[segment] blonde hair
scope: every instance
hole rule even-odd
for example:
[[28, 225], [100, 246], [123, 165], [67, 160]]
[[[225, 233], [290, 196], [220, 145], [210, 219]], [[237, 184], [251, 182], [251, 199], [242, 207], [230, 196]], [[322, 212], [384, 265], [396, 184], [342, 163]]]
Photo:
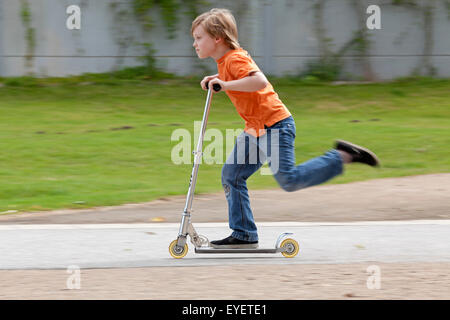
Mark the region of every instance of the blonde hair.
[[216, 37], [223, 38], [226, 44], [232, 49], [236, 49], [240, 48], [238, 41], [238, 32], [236, 23], [235, 19], [230, 10], [226, 9], [222, 9], [214, 8], [209, 11], [202, 14], [195, 19], [192, 23], [191, 31], [191, 35], [193, 35], [194, 29], [200, 25], [202, 25], [205, 29], [212, 37]]

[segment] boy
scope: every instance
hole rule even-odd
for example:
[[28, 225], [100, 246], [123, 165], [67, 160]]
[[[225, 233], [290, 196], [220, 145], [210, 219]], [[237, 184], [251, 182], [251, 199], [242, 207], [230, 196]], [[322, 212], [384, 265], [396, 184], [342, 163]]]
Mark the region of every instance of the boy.
[[[290, 192], [322, 183], [342, 173], [344, 163], [358, 162], [374, 166], [380, 165], [376, 155], [369, 150], [348, 142], [340, 140], [336, 140], [336, 149], [331, 150], [323, 155], [296, 166], [295, 162], [294, 143], [296, 128], [292, 115], [276, 94], [272, 86], [247, 52], [239, 46], [236, 22], [230, 11], [226, 9], [213, 9], [195, 18], [192, 24], [191, 33], [194, 39], [193, 45], [200, 60], [210, 57], [217, 62], [218, 74], [205, 77], [200, 84], [205, 91], [207, 82], [209, 87], [217, 83], [221, 86], [221, 91], [225, 91], [241, 116], [245, 121], [244, 133], [237, 137], [233, 152], [229, 156], [222, 169], [222, 182], [229, 208], [229, 224], [233, 232], [228, 238], [209, 242], [213, 248], [256, 248], [258, 244], [258, 235], [251, 208], [246, 184], [246, 180], [263, 165], [266, 159], [278, 184], [285, 190]], [[269, 145], [273, 148], [266, 151], [264, 147]], [[258, 150], [256, 155], [249, 150]], [[256, 157], [258, 161], [250, 161]], [[278, 143], [272, 142], [278, 139]]]

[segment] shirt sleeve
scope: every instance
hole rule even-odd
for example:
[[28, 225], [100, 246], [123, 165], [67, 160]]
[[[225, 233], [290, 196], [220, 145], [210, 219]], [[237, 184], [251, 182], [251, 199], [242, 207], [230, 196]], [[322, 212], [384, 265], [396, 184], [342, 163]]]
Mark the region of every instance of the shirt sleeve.
[[252, 72], [260, 71], [258, 67], [250, 57], [245, 55], [233, 55], [229, 61], [228, 66], [228, 71], [234, 80], [238, 80], [247, 77]]

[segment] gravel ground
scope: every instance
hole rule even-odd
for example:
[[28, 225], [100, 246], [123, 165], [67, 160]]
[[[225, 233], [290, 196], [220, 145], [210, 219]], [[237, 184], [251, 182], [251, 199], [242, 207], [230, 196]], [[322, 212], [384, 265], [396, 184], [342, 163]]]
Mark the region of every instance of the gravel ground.
[[[164, 267], [109, 269], [81, 269], [81, 289], [68, 289], [67, 282], [71, 275], [64, 270], [0, 270], [0, 299], [450, 299], [450, 263], [380, 263], [375, 261], [371, 264], [295, 265], [242, 265], [195, 267]], [[256, 221], [331, 221], [335, 222], [393, 220], [450, 219], [450, 173], [383, 179], [339, 185], [323, 185], [288, 194], [281, 190], [249, 191]], [[0, 224], [105, 223], [179, 222], [185, 199], [183, 195], [145, 203], [85, 210], [65, 210], [4, 215], [0, 215]], [[193, 222], [212, 222], [227, 221], [227, 205], [223, 193], [196, 196], [194, 203]], [[367, 271], [368, 266], [376, 266], [380, 272], [380, 289], [368, 289], [367, 282], [370, 275]], [[273, 204], [276, 200], [277, 210], [273, 211]]]
[[[379, 179], [346, 184], [317, 186], [294, 192], [286, 192], [281, 189], [267, 190], [249, 190], [250, 201], [256, 222], [270, 221], [331, 222], [398, 220], [434, 219], [450, 219], [450, 173]], [[187, 198], [183, 195], [163, 198], [147, 203], [97, 208], [82, 210], [60, 210], [48, 212], [38, 212], [0, 215], [0, 224], [71, 224], [94, 223], [123, 223], [180, 222], [182, 212]], [[224, 193], [220, 193], [195, 195], [192, 216], [193, 222], [228, 222], [228, 208]]]
[[[281, 265], [265, 266], [245, 265], [194, 267], [161, 267], [126, 269], [89, 269], [80, 271], [80, 289], [72, 289], [75, 282], [70, 282], [71, 275], [65, 270], [14, 270], [0, 271], [0, 280], [1, 284], [0, 299], [161, 299], [165, 300], [188, 299], [214, 300], [235, 299], [399, 299], [429, 299], [433, 300], [450, 298], [450, 263], [430, 263], [388, 264], [375, 262], [371, 264], [303, 265]], [[366, 270], [371, 267], [379, 269], [380, 281], [378, 290], [375, 282], [370, 280], [375, 276]]]

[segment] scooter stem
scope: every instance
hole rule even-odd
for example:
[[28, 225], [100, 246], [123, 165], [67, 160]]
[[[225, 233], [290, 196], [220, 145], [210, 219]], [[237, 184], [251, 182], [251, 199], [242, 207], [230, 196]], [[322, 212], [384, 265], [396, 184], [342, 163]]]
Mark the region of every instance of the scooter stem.
[[203, 141], [208, 119], [209, 115], [210, 107], [212, 98], [213, 88], [208, 88], [208, 90], [200, 132], [197, 145], [196, 151], [193, 151], [194, 157], [194, 162], [192, 171], [190, 181], [186, 202], [182, 217], [179, 233], [180, 236], [188, 234], [188, 226], [190, 222], [190, 217], [195, 188], [197, 179], [199, 164], [203, 153], [202, 154]]

